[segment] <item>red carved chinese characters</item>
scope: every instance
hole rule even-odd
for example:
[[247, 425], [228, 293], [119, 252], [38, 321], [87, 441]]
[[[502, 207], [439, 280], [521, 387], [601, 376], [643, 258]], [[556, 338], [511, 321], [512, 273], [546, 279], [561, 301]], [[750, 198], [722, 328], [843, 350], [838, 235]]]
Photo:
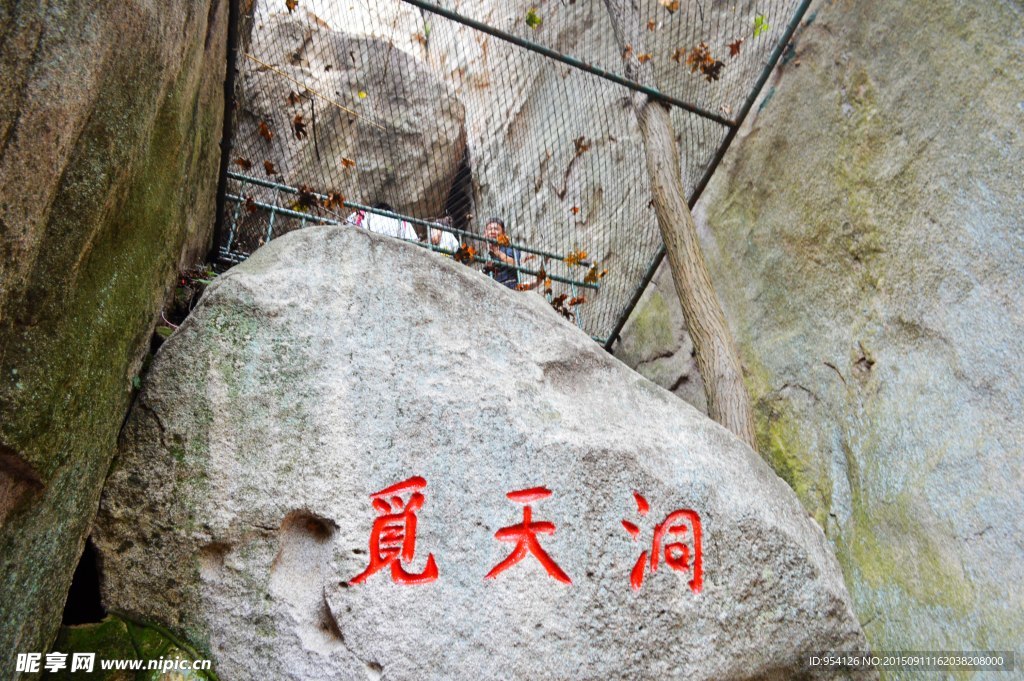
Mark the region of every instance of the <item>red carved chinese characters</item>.
[[[424, 505], [424, 495], [420, 492], [427, 484], [424, 478], [415, 476], [370, 495], [374, 509], [380, 514], [374, 521], [369, 545], [370, 555], [370, 564], [363, 572], [350, 580], [350, 584], [362, 583], [370, 576], [390, 566], [392, 581], [402, 584], [421, 584], [435, 581], [439, 575], [432, 552], [428, 556], [424, 570], [418, 574], [409, 573], [404, 567], [414, 559], [417, 521], [416, 513]], [[403, 493], [412, 491], [407, 500], [402, 499]]]
[[[537, 537], [538, 533], [553, 534], [556, 528], [552, 522], [532, 521], [532, 507], [526, 504], [523, 511], [523, 523], [503, 528], [495, 532], [495, 537], [501, 541], [517, 543], [512, 553], [488, 572], [485, 579], [494, 579], [502, 572], [525, 558], [529, 552], [540, 562], [551, 577], [566, 584], [573, 583], [569, 577], [542, 548]], [[517, 503], [525, 504], [552, 496], [552, 492], [543, 486], [508, 493], [506, 497]]]
[[[679, 572], [692, 572], [689, 586], [694, 593], [698, 593], [702, 590], [703, 578], [701, 536], [701, 523], [699, 515], [693, 510], [684, 509], [674, 511], [667, 516], [664, 521], [655, 527], [649, 562], [647, 550], [643, 551], [631, 571], [630, 582], [633, 589], [637, 591], [641, 588], [648, 562], [652, 573], [657, 571], [662, 555], [667, 566]], [[647, 516], [650, 507], [645, 498], [637, 492], [633, 493], [640, 516]], [[636, 540], [640, 533], [639, 526], [622, 519], [623, 528]]]

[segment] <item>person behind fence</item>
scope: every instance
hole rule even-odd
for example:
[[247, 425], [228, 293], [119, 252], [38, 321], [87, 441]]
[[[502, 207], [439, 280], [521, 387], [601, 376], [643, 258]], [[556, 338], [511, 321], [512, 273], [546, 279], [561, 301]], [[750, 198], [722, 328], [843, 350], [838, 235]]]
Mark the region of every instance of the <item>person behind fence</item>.
[[484, 265], [483, 271], [488, 274], [496, 281], [514, 290], [518, 285], [518, 274], [517, 267], [520, 261], [520, 255], [511, 245], [507, 236], [504, 223], [500, 218], [492, 217], [487, 220], [483, 236], [494, 241], [487, 242], [487, 256], [490, 261]]
[[[358, 210], [347, 217], [347, 223], [367, 230], [376, 233], [400, 239], [417, 241], [417, 236], [411, 224], [406, 221], [364, 210]], [[378, 202], [373, 205], [373, 209], [395, 213], [394, 209], [388, 204], [384, 202]]]
[[[451, 232], [447, 230], [433, 227], [429, 227], [429, 243], [434, 247], [439, 249], [447, 255], [453, 254], [459, 249], [460, 245], [458, 238]], [[448, 227], [452, 227], [452, 219], [449, 215], [435, 221], [436, 223]]]

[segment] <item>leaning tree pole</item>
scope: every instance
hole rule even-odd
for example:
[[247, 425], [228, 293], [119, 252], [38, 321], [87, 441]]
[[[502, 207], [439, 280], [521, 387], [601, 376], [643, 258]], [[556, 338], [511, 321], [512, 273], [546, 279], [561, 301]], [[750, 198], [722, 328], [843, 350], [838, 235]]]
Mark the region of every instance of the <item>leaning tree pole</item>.
[[[675, 286], [695, 349], [696, 359], [704, 382], [709, 416], [756, 449], [752, 410], [743, 379], [738, 353], [711, 280], [698, 238], [695, 222], [686, 200], [681, 171], [682, 165], [667, 105], [639, 92], [633, 92], [632, 103], [643, 140], [653, 203], [668, 257]], [[641, 64], [636, 55], [646, 53], [641, 17], [635, 0], [605, 0], [617, 41], [626, 61], [626, 77], [651, 88], [656, 87], [652, 64]]]

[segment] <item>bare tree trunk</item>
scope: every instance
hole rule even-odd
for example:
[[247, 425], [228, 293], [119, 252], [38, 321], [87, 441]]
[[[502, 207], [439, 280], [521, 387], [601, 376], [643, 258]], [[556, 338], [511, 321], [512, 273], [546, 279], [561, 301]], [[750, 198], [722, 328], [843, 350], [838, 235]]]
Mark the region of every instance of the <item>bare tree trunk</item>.
[[[653, 201], [675, 284], [695, 351], [697, 363], [704, 382], [709, 416], [756, 449], [752, 410], [743, 380], [739, 358], [721, 306], [716, 296], [698, 238], [694, 220], [687, 203], [682, 182], [681, 165], [668, 107], [642, 94], [634, 93], [632, 100], [643, 140]], [[646, 52], [641, 18], [635, 0], [604, 0], [618, 41], [626, 57], [626, 76], [646, 86], [655, 87], [652, 66], [640, 64], [635, 55]]]

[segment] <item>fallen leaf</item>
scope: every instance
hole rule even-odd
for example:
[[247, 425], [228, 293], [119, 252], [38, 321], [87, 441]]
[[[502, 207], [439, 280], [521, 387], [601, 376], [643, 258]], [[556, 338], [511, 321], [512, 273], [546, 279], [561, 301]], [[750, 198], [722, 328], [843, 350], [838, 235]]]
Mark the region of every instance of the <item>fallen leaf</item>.
[[730, 57], [735, 57], [739, 55], [741, 46], [745, 39], [746, 38], [740, 38], [728, 44], [729, 51], [730, 53]]
[[301, 184], [298, 188], [298, 197], [291, 207], [295, 210], [305, 212], [312, 208], [320, 203], [318, 198], [311, 187]]
[[724, 63], [716, 59], [711, 55], [710, 50], [706, 42], [701, 42], [689, 52], [686, 58], [686, 65], [689, 66], [691, 74], [699, 70], [709, 82], [717, 80], [721, 77], [721, 72], [724, 67]]
[[568, 298], [568, 294], [563, 293], [551, 300], [551, 305], [557, 312], [570, 321], [573, 321], [575, 316], [571, 309], [566, 304], [566, 299]]
[[546, 281], [548, 281], [545, 269], [541, 267], [537, 274], [534, 283], [524, 283], [517, 286], [517, 290], [524, 291], [533, 289], [541, 285]]
[[367, 97], [367, 93], [364, 91], [360, 90], [359, 92], [358, 90], [357, 97], [360, 99], [364, 99]]
[[277, 170], [272, 162], [268, 160], [264, 160], [263, 164], [267, 175], [270, 176], [277, 174]]
[[587, 252], [583, 250], [578, 250], [576, 251], [571, 251], [565, 256], [564, 261], [569, 266], [580, 266], [587, 257]]
[[285, 4], [290, 14], [297, 8], [298, 4], [298, 0], [285, 0]]
[[647, 30], [651, 31], [655, 31], [657, 28], [657, 24], [656, 20], [652, 19], [649, 19], [647, 23]]
[[307, 136], [306, 125], [303, 119], [303, 114], [297, 114], [292, 121], [293, 130], [296, 138], [301, 140]]
[[453, 258], [458, 262], [468, 265], [473, 263], [476, 252], [474, 248], [463, 243], [455, 253], [454, 252]]
[[295, 106], [299, 104], [301, 100], [299, 95], [295, 91], [290, 91], [287, 99], [288, 105]]
[[764, 14], [759, 14], [754, 19], [754, 26], [753, 37], [756, 38], [762, 33], [770, 28], [770, 27]]
[[586, 302], [586, 298], [583, 296], [577, 296], [579, 297], [574, 297], [569, 300], [568, 303], [569, 306], [575, 306], [583, 304]]
[[427, 43], [427, 39], [425, 35], [421, 32], [417, 32], [412, 35], [413, 39], [417, 42], [421, 44], [422, 46], [426, 47]]
[[273, 133], [265, 122], [261, 120], [258, 125], [258, 131], [261, 136], [267, 141], [271, 141], [273, 137]]
[[673, 62], [681, 63], [688, 51], [684, 48], [676, 48], [670, 57]]
[[632, 45], [628, 44], [623, 48], [622, 57], [624, 60], [629, 58], [633, 51]]
[[585, 136], [580, 136], [574, 140], [575, 151], [577, 156], [589, 150], [591, 146], [590, 142], [586, 138]]
[[350, 168], [354, 168], [356, 165], [356, 161], [353, 160], [346, 157], [342, 157], [341, 162], [342, 167], [346, 169]]
[[597, 265], [592, 265], [584, 278], [584, 282], [590, 284], [595, 284], [607, 274], [608, 270], [606, 269], [598, 271]]
[[245, 208], [248, 213], [255, 213], [258, 209], [256, 202], [249, 196], [245, 196]]
[[240, 167], [244, 170], [248, 171], [252, 169], [253, 164], [247, 159], [239, 157], [234, 160], [234, 163]]
[[579, 206], [572, 206], [571, 211], [572, 215], [577, 215], [581, 212], [579, 211], [581, 210]]
[[671, 13], [678, 11], [680, 4], [680, 0], [659, 0], [659, 3], [667, 10]]
[[646, 62], [651, 60], [653, 55], [650, 53], [637, 54], [637, 60], [642, 64], [646, 63]]
[[543, 21], [536, 8], [532, 7], [526, 12], [525, 22], [531, 29], [536, 30], [542, 25]]
[[322, 202], [324, 207], [329, 210], [339, 210], [344, 209], [345, 197], [336, 192], [330, 192]]
[[719, 80], [721, 76], [721, 72], [725, 65], [724, 62], [718, 61], [717, 60], [710, 64], [705, 66], [701, 69], [707, 81], [710, 82]]

